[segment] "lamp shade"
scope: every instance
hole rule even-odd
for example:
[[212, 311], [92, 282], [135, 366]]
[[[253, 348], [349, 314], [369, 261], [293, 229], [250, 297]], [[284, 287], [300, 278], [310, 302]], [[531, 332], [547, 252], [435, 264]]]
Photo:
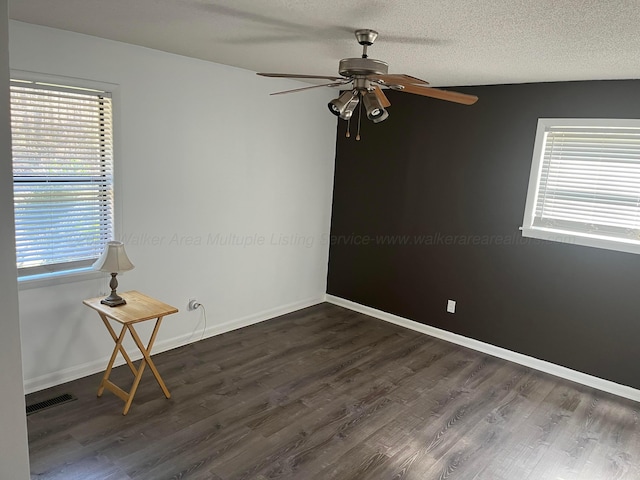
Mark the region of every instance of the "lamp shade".
[[132, 270], [134, 266], [129, 259], [126, 253], [122, 242], [112, 241], [107, 243], [105, 249], [100, 257], [92, 266], [94, 270], [111, 273], [118, 273]]

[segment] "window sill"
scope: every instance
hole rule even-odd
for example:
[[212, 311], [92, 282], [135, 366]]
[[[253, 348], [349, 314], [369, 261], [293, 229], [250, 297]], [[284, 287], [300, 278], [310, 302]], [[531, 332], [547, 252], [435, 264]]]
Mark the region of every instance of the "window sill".
[[20, 277], [18, 277], [18, 290], [24, 290], [45, 287], [75, 282], [85, 281], [95, 279], [104, 278], [105, 273], [93, 270], [91, 267], [87, 267], [74, 270], [70, 270], [57, 272]]
[[538, 227], [522, 227], [522, 236], [532, 238], [562, 243], [598, 248], [628, 253], [640, 254], [640, 243], [636, 241], [620, 239], [614, 239], [610, 237], [584, 234], [564, 230]]

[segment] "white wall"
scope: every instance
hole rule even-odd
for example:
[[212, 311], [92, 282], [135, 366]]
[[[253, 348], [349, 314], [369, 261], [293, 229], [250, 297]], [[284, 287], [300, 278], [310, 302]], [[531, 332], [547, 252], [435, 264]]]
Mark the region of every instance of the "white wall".
[[0, 320], [0, 384], [2, 388], [3, 398], [0, 404], [0, 479], [25, 480], [29, 478], [29, 465], [27, 443], [25, 407], [22, 383], [22, 375], [20, 345], [20, 337], [15, 259], [11, 161], [8, 91], [8, 53], [7, 0], [0, 0], [0, 112], [0, 221], [2, 225], [0, 232], [0, 303], [1, 307]]
[[[268, 92], [300, 86], [297, 82], [262, 78], [248, 71], [74, 33], [10, 21], [10, 68], [117, 84], [115, 101], [118, 239], [123, 239], [135, 269], [119, 277], [121, 291], [136, 289], [180, 308], [180, 313], [166, 319], [158, 337], [156, 352], [199, 338], [203, 322], [202, 312], [186, 312], [187, 300], [193, 296], [206, 306], [209, 335], [322, 301], [325, 292], [328, 246], [323, 240], [329, 231], [335, 145], [335, 118], [326, 112], [325, 104], [333, 93], [326, 89], [270, 98]], [[28, 392], [103, 369], [113, 344], [96, 314], [80, 303], [107, 290], [105, 279], [20, 290], [20, 322], [23, 332], [23, 368]], [[224, 239], [233, 236], [265, 242], [261, 245], [222, 245]]]

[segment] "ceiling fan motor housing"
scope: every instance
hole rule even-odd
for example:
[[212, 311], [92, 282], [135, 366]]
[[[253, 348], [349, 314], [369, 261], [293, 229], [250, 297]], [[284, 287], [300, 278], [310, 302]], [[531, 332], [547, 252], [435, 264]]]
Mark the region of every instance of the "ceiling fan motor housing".
[[347, 58], [341, 60], [339, 64], [339, 74], [348, 77], [356, 75], [386, 75], [388, 72], [388, 65], [386, 62], [379, 60], [367, 58]]

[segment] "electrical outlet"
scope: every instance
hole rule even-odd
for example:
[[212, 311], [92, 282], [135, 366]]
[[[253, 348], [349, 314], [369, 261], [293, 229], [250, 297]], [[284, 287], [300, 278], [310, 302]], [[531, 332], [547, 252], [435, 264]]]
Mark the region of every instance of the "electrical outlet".
[[190, 298], [188, 302], [188, 310], [191, 311], [198, 309], [200, 307], [200, 303], [194, 298]]
[[447, 305], [447, 312], [450, 313], [455, 313], [456, 303], [456, 301], [454, 300], [448, 300]]

